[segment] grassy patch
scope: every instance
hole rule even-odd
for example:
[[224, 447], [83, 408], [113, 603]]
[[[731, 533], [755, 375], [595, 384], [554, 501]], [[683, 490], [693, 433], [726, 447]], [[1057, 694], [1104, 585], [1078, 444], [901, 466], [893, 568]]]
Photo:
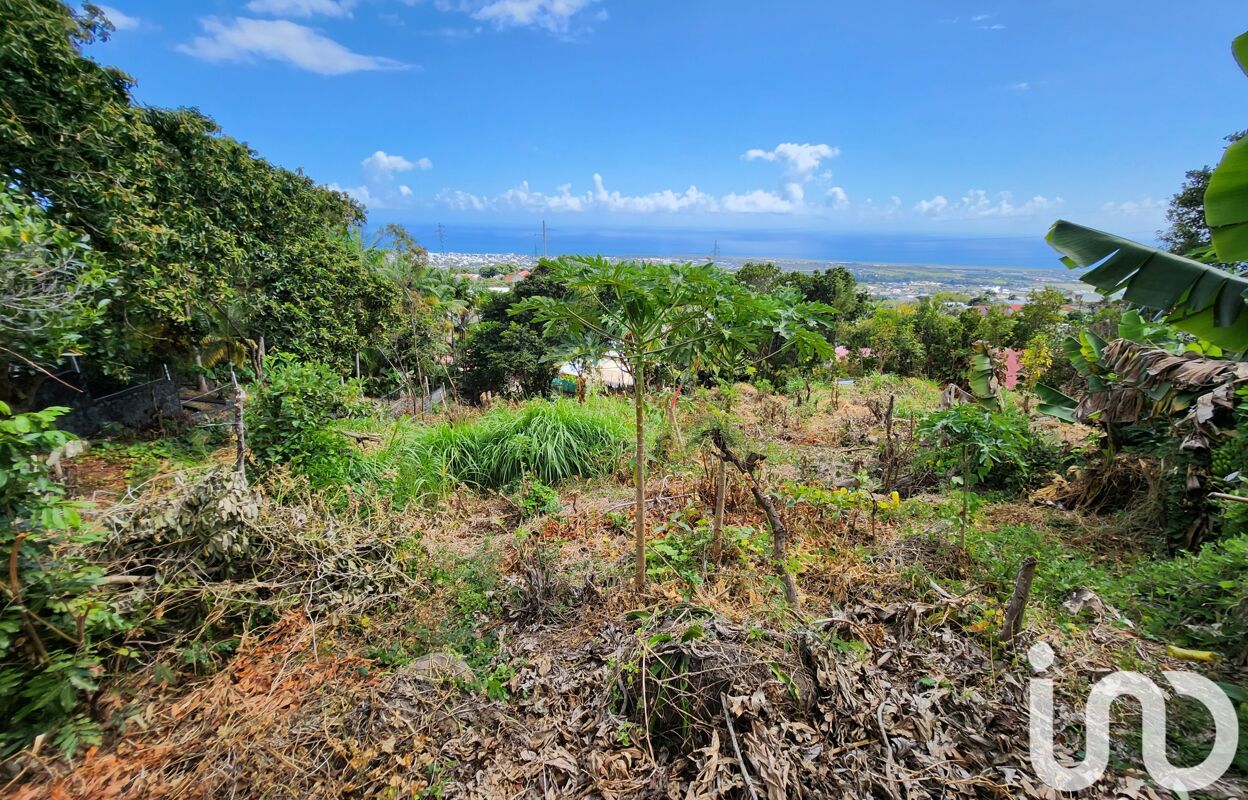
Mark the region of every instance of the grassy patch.
[[350, 430], [376, 433], [382, 437], [381, 446], [354, 458], [339, 479], [341, 483], [365, 490], [379, 490], [391, 495], [398, 506], [437, 499], [460, 484], [479, 489], [508, 489], [530, 479], [551, 487], [571, 477], [591, 478], [609, 474], [620, 466], [632, 436], [628, 405], [614, 399], [594, 398], [583, 405], [571, 400], [534, 400], [516, 407], [499, 407], [472, 421], [421, 426], [405, 418], [392, 422], [350, 421]]

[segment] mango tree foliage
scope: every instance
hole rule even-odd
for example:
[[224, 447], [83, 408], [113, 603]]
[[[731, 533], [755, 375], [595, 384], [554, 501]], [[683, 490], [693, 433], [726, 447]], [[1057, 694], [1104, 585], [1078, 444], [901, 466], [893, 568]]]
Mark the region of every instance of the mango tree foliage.
[[243, 144], [222, 134], [214, 121], [191, 109], [144, 108], [131, 101], [131, 78], [82, 55], [82, 48], [109, 35], [109, 24], [90, 3], [79, 13], [57, 0], [16, 0], [3, 5], [4, 36], [0, 45], [0, 173], [8, 187], [44, 207], [49, 219], [86, 238], [104, 268], [118, 278], [106, 321], [85, 338], [84, 345], [97, 359], [108, 357], [115, 372], [188, 357], [215, 330], [225, 329], [236, 341], [265, 341], [271, 349], [284, 349], [345, 367], [386, 321], [397, 298], [386, 282], [354, 260], [347, 230], [363, 223], [363, 210], [342, 193], [318, 186], [306, 176], [269, 164]]
[[11, 373], [34, 377], [57, 365], [65, 354], [76, 351], [83, 333], [99, 320], [107, 300], [108, 277], [82, 237], [49, 221], [41, 208], [6, 190], [0, 190], [0, 399], [13, 399], [16, 388], [10, 377]]

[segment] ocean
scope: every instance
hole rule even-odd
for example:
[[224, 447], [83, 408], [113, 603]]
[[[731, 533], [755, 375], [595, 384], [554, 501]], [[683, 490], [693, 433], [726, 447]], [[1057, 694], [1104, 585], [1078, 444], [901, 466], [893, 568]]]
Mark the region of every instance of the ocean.
[[[554, 221], [547, 224], [547, 247], [551, 256], [563, 254], [599, 254], [611, 256], [643, 256], [693, 260], [710, 257], [715, 252], [724, 259], [782, 259], [885, 264], [919, 264], [939, 266], [1017, 267], [1063, 269], [1055, 252], [1044, 243], [1042, 228], [1033, 236], [963, 236], [875, 232], [841, 233], [777, 230], [640, 228], [573, 226]], [[541, 225], [482, 225], [443, 223], [439, 237], [437, 222], [404, 222], [404, 225], [430, 252], [542, 254]]]

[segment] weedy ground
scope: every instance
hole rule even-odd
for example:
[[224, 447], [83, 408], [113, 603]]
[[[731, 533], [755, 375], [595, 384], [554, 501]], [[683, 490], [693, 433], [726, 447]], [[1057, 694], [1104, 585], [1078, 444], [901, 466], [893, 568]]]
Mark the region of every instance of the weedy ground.
[[[683, 398], [674, 417], [651, 414], [647, 589], [631, 585], [630, 407], [619, 398], [467, 413], [456, 423], [351, 419], [343, 428], [370, 435], [352, 463], [309, 478], [273, 473], [234, 500], [219, 476], [229, 448], [204, 437], [107, 445], [72, 465], [68, 478], [112, 532], [110, 556], [127, 572], [183, 577], [125, 587], [125, 601], [171, 620], [165, 644], [149, 642], [93, 704], [109, 738], [67, 765], [37, 750], [11, 759], [8, 794], [18, 798], [190, 797], [899, 798], [1058, 796], [1035, 778], [1027, 757], [1027, 647], [1043, 639], [1057, 651], [1059, 753], [1074, 761], [1082, 749], [1082, 698], [1093, 681], [1114, 669], [1194, 668], [1166, 654], [1167, 637], [1182, 628], [1182, 610], [1150, 599], [1192, 578], [1158, 558], [1130, 515], [1086, 516], [1024, 493], [962, 495], [939, 476], [921, 474], [914, 421], [940, 403], [937, 386], [883, 376], [817, 390], [806, 404], [741, 385]], [[695, 433], [711, 408], [734, 414], [748, 448], [767, 456], [759, 477], [774, 493], [792, 539], [788, 565], [801, 591], [801, 608], [789, 607], [770, 560], [770, 530], [739, 475], [729, 481], [721, 563], [708, 560], [716, 464]], [[1113, 765], [1093, 797], [1166, 797], [1142, 772], [1136, 720], [1128, 710], [1118, 721]], [[1001, 617], [1020, 563], [1029, 555], [1040, 559], [1024, 632], [1011, 646], [1000, 642]], [[1186, 705], [1172, 716], [1172, 760], [1195, 763], [1208, 748], [1208, 719]], [[901, 493], [879, 485], [890, 398]], [[1205, 668], [1229, 683], [1245, 683], [1232, 658]], [[1239, 771], [1209, 790], [1211, 796], [1237, 796]], [[1064, 429], [1066, 448], [1084, 445], [1088, 433]]]

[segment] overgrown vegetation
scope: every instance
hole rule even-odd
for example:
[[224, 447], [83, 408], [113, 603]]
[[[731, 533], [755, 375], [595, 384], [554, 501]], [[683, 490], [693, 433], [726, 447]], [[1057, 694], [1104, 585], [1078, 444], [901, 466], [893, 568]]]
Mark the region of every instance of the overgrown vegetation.
[[[725, 796], [749, 794], [877, 797], [1027, 794], [1024, 646], [1043, 639], [1060, 651], [1063, 742], [1089, 677], [1127, 666], [1150, 674], [1187, 658], [1227, 685], [1242, 686], [1248, 636], [1248, 538], [1245, 278], [1219, 267], [1247, 260], [1248, 140], [1236, 139], [1206, 177], [1203, 220], [1194, 219], [1191, 185], [1181, 193], [1169, 254], [1059, 220], [1049, 239], [1094, 287], [1123, 296], [1091, 311], [1044, 287], [1016, 305], [941, 293], [909, 304], [870, 299], [845, 267], [803, 275], [758, 262], [731, 274], [715, 266], [566, 256], [502, 281], [435, 269], [409, 233], [390, 225], [366, 241], [363, 210], [346, 196], [265, 161], [197, 112], [135, 105], [128, 78], [82, 55], [109, 27], [98, 9], [40, 0], [7, 6], [0, 123], [0, 349], [0, 479], [0, 551], [8, 564], [0, 614], [0, 748], [19, 796], [515, 796], [539, 784], [545, 796]], [[165, 360], [187, 390], [232, 401], [237, 377], [245, 414], [209, 403], [154, 430], [99, 443], [93, 453], [55, 427], [62, 408], [26, 410], [71, 355], [89, 361], [81, 379], [130, 378]], [[1138, 757], [1123, 750], [1104, 792], [1141, 796]], [[1006, 599], [1029, 586], [1020, 636], [1006, 632]], [[1176, 751], [1200, 753], [1199, 725], [1187, 719]]]

